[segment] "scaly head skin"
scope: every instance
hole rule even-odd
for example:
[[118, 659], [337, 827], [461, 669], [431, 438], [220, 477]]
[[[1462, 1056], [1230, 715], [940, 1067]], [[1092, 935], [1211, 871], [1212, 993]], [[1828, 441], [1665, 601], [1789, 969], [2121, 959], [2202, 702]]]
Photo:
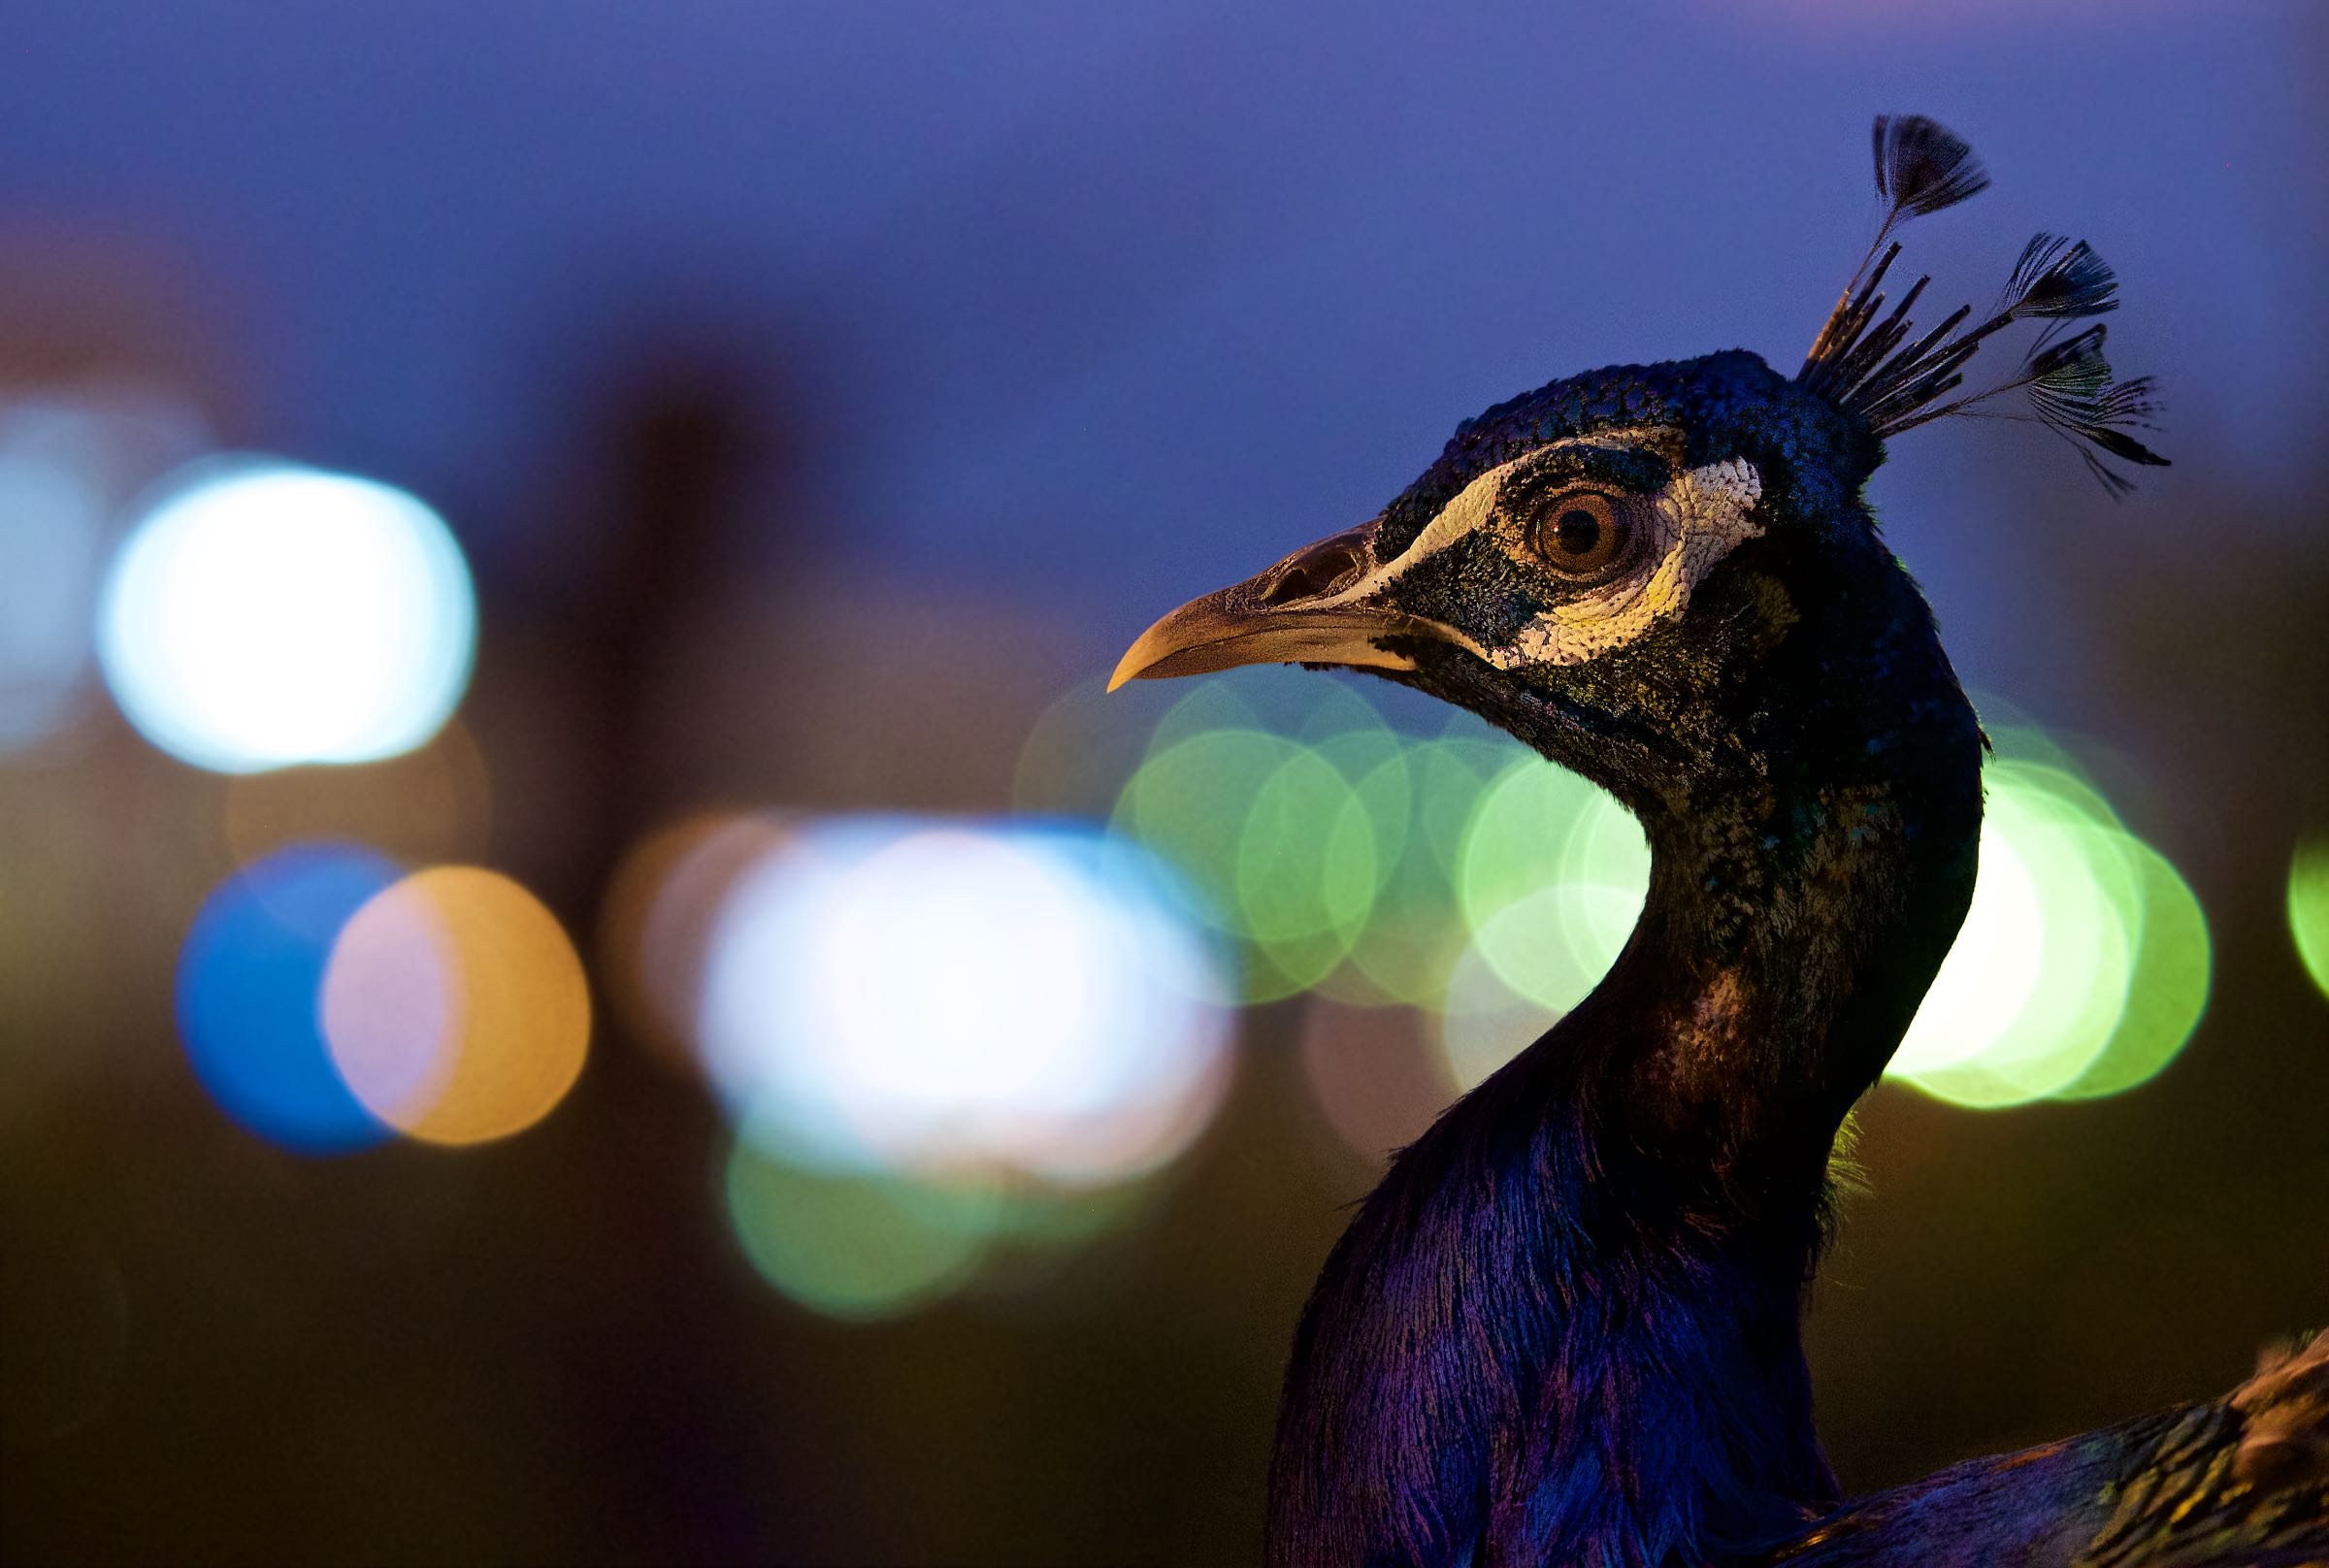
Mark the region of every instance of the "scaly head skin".
[[1268, 661], [1348, 666], [1391, 674], [1485, 716], [1641, 806], [1640, 794], [1669, 792], [1710, 772], [1740, 737], [1721, 686], [1753, 682], [1759, 656], [1799, 618], [1788, 579], [1805, 557], [1862, 542], [1870, 530], [1855, 495], [1882, 454], [1872, 438], [1742, 350], [1676, 364], [1614, 368], [1561, 380], [1464, 422], [1437, 461], [1373, 520], [1303, 549], [1250, 579], [1182, 606], [1149, 629], [1125, 656], [1114, 679], [1161, 678]]

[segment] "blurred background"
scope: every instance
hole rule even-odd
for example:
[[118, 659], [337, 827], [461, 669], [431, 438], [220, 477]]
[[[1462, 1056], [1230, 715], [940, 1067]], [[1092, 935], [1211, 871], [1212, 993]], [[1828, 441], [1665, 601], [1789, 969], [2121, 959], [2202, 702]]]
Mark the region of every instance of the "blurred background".
[[1385, 1155], [1590, 988], [1639, 904], [1644, 852], [1622, 812], [1473, 722], [1362, 679], [1277, 670], [1099, 695], [1115, 654], [1158, 612], [1380, 508], [1469, 413], [1559, 375], [1745, 344], [1791, 368], [1873, 229], [1865, 125], [1875, 111], [1929, 113], [1968, 135], [1996, 186], [1908, 236], [1939, 297], [1986, 300], [2035, 228], [2084, 235], [2122, 274], [2113, 359], [2166, 382], [2174, 466], [2115, 505], [2042, 430], [1964, 421], [1905, 439], [1871, 492], [2000, 743], [1976, 915], [1860, 1130], [1865, 1172], [1808, 1329], [1825, 1437], [1854, 1489], [2225, 1388], [2265, 1342], [2329, 1317], [2329, 637], [2325, 13], [2311, 5], [1750, 3], [1422, 12], [1217, 5], [30, 2], [11, 8], [0, 65], [0, 1543], [9, 1561], [1207, 1562], [1254, 1556], [1277, 1379], [1300, 1297]]

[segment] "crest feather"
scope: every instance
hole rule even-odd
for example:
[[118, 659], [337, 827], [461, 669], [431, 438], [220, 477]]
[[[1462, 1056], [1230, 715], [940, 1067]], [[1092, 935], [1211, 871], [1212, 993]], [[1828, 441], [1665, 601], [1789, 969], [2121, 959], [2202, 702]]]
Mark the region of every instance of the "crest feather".
[[[2055, 334], [2067, 323], [2116, 310], [2116, 276], [2086, 242], [2042, 232], [2027, 242], [1991, 313], [1966, 328], [1972, 308], [1962, 307], [1912, 343], [1909, 313], [1930, 280], [1919, 277], [1887, 314], [1880, 288], [1902, 248], [1889, 235], [1905, 219], [1955, 205], [1988, 186], [1988, 176], [1964, 140], [1923, 115], [1878, 115], [1872, 132], [1877, 194], [1887, 203], [1878, 233], [1812, 346], [1796, 381], [1886, 439], [1938, 418], [1958, 414], [2033, 419], [2072, 441], [2088, 467], [2115, 496], [2132, 487], [2102, 456], [2145, 467], [2168, 463], [2126, 431], [2148, 427], [2159, 405], [2150, 377], [2116, 382], [2103, 353], [2104, 329], [2097, 325], [2056, 342]], [[1984, 391], [1943, 402], [1963, 384], [1965, 368], [1986, 339], [2021, 319], [2048, 323], [2014, 374]], [[2028, 411], [2011, 414], [1986, 404], [2005, 393], [2023, 392]]]
[[1872, 132], [1877, 195], [1892, 204], [1886, 220], [1937, 212], [1970, 198], [1989, 186], [1989, 177], [1965, 141], [1936, 121], [1921, 115], [1879, 115], [1874, 120]]

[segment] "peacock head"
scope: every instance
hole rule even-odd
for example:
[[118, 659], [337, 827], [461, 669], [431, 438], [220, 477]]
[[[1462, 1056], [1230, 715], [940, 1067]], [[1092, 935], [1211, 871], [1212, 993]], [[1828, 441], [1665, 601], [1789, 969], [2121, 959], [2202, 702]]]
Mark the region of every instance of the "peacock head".
[[[2116, 494], [2127, 483], [2106, 461], [2162, 463], [2128, 433], [2154, 409], [2149, 381], [2113, 382], [2101, 325], [2068, 326], [2116, 308], [2115, 278], [2085, 245], [2042, 235], [2031, 241], [1996, 307], [1973, 326], [1966, 309], [1913, 341], [1909, 311], [1926, 284], [1919, 278], [1888, 313], [1881, 285], [1900, 248], [1889, 236], [1907, 218], [1962, 201], [1987, 182], [1965, 144], [1930, 119], [1879, 117], [1874, 147], [1878, 194], [1888, 203], [1877, 238], [1794, 377], [1742, 349], [1658, 365], [1615, 367], [1558, 381], [1464, 420], [1436, 461], [1373, 519], [1298, 550], [1258, 574], [1175, 609], [1145, 632], [1121, 660], [1113, 684], [1275, 661], [1373, 670], [1471, 709], [1606, 787], [1648, 819], [1719, 791], [1763, 787], [1777, 770], [1833, 763], [1836, 747], [1883, 751], [1890, 729], [1914, 729], [1928, 702], [1961, 702], [1916, 588], [1881, 542], [1859, 494], [1891, 436], [1952, 413], [2005, 413], [2037, 420], [2069, 440]], [[2044, 327], [2017, 367], [1983, 391], [1959, 395], [1965, 369], [1985, 341], [2024, 319]]]

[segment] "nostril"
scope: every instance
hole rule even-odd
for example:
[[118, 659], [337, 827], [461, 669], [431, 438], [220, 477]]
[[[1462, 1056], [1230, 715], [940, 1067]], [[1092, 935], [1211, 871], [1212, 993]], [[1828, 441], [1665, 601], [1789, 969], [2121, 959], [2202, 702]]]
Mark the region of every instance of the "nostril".
[[1279, 605], [1330, 593], [1356, 575], [1363, 564], [1359, 552], [1349, 545], [1335, 544], [1321, 547], [1291, 562], [1259, 596], [1264, 604]]

